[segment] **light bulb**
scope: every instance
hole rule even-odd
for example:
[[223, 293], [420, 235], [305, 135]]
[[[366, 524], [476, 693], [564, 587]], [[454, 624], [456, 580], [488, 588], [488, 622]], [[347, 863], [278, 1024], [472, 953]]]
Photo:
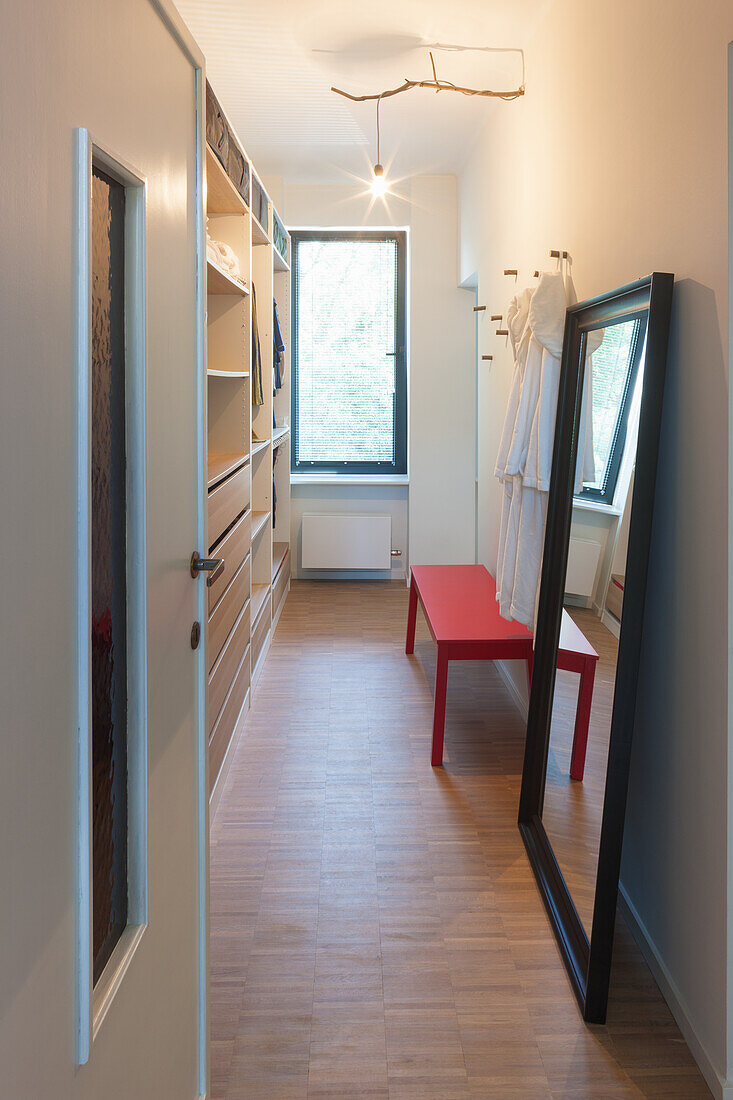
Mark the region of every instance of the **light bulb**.
[[373, 178], [371, 184], [371, 192], [376, 197], [382, 197], [388, 192], [388, 183], [384, 175], [384, 170], [382, 164], [375, 164], [373, 171]]

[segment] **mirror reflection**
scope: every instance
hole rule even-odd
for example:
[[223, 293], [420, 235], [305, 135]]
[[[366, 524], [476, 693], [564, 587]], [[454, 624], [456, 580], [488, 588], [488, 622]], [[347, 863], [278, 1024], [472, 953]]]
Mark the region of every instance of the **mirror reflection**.
[[620, 628], [622, 619], [629, 519], [643, 370], [644, 320], [633, 317], [586, 334], [582, 353], [585, 365], [581, 409], [575, 412], [578, 447], [567, 570], [564, 580], [564, 603], [550, 733], [543, 815], [543, 824], [587, 935], [591, 932]]

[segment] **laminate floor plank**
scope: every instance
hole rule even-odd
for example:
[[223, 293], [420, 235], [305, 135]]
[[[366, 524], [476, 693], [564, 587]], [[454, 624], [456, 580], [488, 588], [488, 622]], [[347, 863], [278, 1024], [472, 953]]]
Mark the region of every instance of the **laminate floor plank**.
[[[602, 1028], [583, 1025], [515, 823], [525, 741], [523, 721], [491, 662], [450, 665], [444, 769], [430, 768], [435, 648], [420, 615], [414, 657], [403, 654], [408, 594], [401, 584], [293, 582], [211, 828], [211, 1016], [213, 1100], [538, 1100], [648, 1097], [693, 1100], [710, 1094], [648, 969], [621, 919], [618, 925], [608, 1024]], [[591, 730], [585, 798], [589, 815], [598, 814], [602, 785], [593, 770], [603, 760]], [[571, 875], [580, 883], [595, 859], [593, 843], [572, 849]], [[569, 713], [577, 681], [568, 680], [564, 706]], [[567, 746], [557, 745], [562, 766]]]

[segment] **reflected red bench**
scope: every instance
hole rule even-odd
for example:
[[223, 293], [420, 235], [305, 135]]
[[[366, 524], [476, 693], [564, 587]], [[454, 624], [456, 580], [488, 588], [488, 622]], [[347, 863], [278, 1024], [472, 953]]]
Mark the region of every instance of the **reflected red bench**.
[[[431, 762], [434, 767], [442, 765], [448, 664], [452, 660], [522, 660], [526, 662], [529, 681], [532, 673], [533, 649], [533, 633], [519, 623], [503, 619], [499, 612], [494, 579], [483, 565], [425, 565], [412, 567], [405, 652], [413, 654], [418, 602], [422, 605], [427, 623], [437, 648], [433, 733]], [[596, 664], [599, 656], [569, 615], [563, 611], [557, 668], [580, 674], [580, 683], [570, 767], [571, 778], [579, 780], [583, 778]]]

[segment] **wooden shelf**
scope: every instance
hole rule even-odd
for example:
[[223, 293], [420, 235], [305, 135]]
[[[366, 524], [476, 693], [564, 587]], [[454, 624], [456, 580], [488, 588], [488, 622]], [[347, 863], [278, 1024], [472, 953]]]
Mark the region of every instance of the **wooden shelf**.
[[249, 209], [244, 200], [231, 181], [216, 155], [207, 144], [206, 151], [207, 213], [212, 214], [249, 214]]
[[253, 634], [255, 624], [270, 591], [270, 584], [252, 584], [251, 607], [251, 630]]
[[291, 270], [290, 266], [284, 258], [280, 254], [275, 246], [273, 246], [273, 266], [275, 272], [288, 272]]
[[207, 368], [207, 377], [230, 379], [236, 379], [240, 380], [245, 378], [249, 378], [249, 372], [229, 371]]
[[265, 528], [271, 516], [271, 512], [252, 511], [252, 518], [251, 541], [253, 544], [255, 540]]
[[270, 440], [265, 440], [259, 441], [251, 440], [251, 454], [253, 457], [264, 451], [269, 445]]
[[236, 470], [245, 465], [249, 460], [249, 455], [237, 453], [221, 454], [211, 454], [207, 455], [207, 487], [210, 489]]
[[211, 259], [207, 258], [207, 294], [248, 296], [249, 292], [248, 286], [238, 281], [222, 268], [215, 264]]
[[273, 544], [272, 567], [272, 578], [273, 584], [289, 552], [289, 544], [285, 542], [277, 542]]
[[270, 243], [269, 237], [253, 213], [251, 216], [252, 232], [252, 241], [253, 245], [266, 245]]
[[289, 436], [290, 432], [290, 427], [284, 427], [273, 430], [272, 439], [273, 446], [276, 446]]

